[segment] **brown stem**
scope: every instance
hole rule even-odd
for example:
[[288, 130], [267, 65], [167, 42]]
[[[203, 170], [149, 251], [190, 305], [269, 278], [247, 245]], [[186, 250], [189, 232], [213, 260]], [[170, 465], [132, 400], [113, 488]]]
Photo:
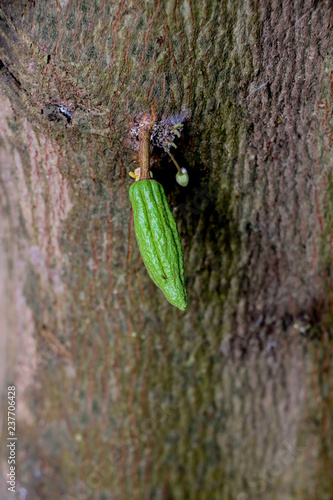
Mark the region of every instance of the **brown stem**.
[[182, 172], [181, 168], [178, 163], [175, 159], [174, 157], [168, 149], [166, 147], [165, 151], [168, 153], [176, 167], [177, 167], [178, 172], [181, 174]]
[[146, 179], [150, 179], [150, 126], [141, 131], [139, 137], [140, 148], [139, 151], [140, 176], [140, 180]]

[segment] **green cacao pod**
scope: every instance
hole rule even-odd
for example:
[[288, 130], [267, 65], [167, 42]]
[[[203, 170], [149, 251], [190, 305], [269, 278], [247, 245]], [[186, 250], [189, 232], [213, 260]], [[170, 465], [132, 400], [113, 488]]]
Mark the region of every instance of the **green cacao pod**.
[[163, 187], [155, 180], [144, 179], [135, 182], [130, 188], [129, 193], [134, 215], [134, 225], [137, 240], [142, 257], [149, 274], [154, 283], [160, 288], [169, 302], [181, 310], [185, 310], [187, 306], [187, 296], [184, 278], [183, 254], [180, 239], [175, 221], [168, 204]]

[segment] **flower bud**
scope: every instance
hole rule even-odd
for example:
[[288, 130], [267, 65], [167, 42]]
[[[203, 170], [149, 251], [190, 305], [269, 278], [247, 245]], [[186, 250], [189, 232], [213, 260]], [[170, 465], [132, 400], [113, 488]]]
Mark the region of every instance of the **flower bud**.
[[176, 175], [176, 180], [178, 184], [184, 187], [188, 185], [189, 180], [189, 176], [186, 169], [184, 168], [181, 169], [181, 174], [179, 171]]

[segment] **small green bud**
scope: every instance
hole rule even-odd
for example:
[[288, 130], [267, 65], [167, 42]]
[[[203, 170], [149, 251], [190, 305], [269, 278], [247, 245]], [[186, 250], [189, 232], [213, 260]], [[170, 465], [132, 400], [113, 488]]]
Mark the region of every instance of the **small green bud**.
[[176, 180], [178, 184], [184, 187], [188, 185], [189, 180], [189, 176], [186, 169], [185, 168], [181, 168], [181, 174], [179, 171], [176, 175]]

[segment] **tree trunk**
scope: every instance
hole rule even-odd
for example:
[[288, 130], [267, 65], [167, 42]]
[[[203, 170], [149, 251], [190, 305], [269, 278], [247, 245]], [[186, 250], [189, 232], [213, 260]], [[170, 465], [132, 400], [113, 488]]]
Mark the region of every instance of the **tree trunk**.
[[[333, 89], [333, 9], [331, 1], [234, 0], [106, 1], [64, 0], [27, 2], [3, 1], [0, 13], [0, 136], [1, 179], [0, 261], [1, 369], [3, 443], [7, 442], [7, 386], [15, 385], [17, 409], [16, 489], [25, 500], [147, 499], [168, 500], [330, 499], [333, 487], [332, 420], [332, 353]], [[184, 188], [175, 183], [176, 170], [163, 148], [152, 147], [151, 171], [164, 187], [182, 239], [189, 306], [184, 313], [170, 305], [148, 277], [136, 244], [128, 192], [132, 181], [128, 174], [136, 168], [138, 143], [134, 132], [143, 118], [185, 123], [174, 157], [189, 172], [190, 183]], [[4, 480], [1, 498], [14, 498], [7, 488], [8, 448], [3, 447], [1, 471]]]

